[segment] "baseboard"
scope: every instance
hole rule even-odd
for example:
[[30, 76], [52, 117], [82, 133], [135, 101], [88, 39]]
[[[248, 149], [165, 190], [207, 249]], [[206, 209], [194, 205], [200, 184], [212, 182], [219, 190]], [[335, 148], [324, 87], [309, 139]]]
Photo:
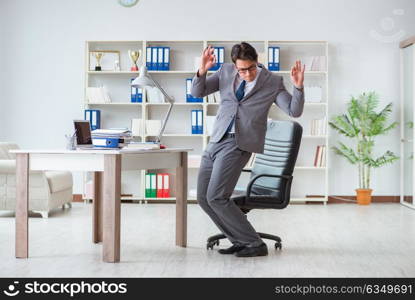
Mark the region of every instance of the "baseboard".
[[[149, 199], [148, 198], [147, 203], [156, 204], [163, 204], [161, 203], [169, 204], [173, 204], [177, 201], [173, 200], [158, 200], [160, 199], [154, 200]], [[83, 195], [81, 194], [73, 194], [73, 198], [72, 202], [83, 202]], [[123, 203], [131, 203], [136, 202], [133, 200], [122, 200]], [[188, 200], [188, 203], [192, 204], [196, 204], [198, 202], [195, 200]], [[122, 195], [125, 196], [133, 196], [131, 195]]]
[[83, 202], [83, 199], [82, 194], [73, 194], [73, 198], [72, 202]]
[[[332, 195], [328, 197], [328, 204], [347, 203], [354, 204], [356, 200], [356, 196], [333, 195]], [[400, 201], [400, 196], [378, 196], [374, 195], [373, 197], [372, 195], [372, 203], [399, 203]], [[341, 198], [346, 199], [345, 201], [338, 198]]]
[[[355, 196], [333, 195], [328, 197], [328, 204], [349, 203], [351, 204], [355, 203], [356, 198]], [[372, 203], [400, 203], [400, 196], [372, 196]], [[148, 199], [147, 203], [159, 204], [163, 203], [174, 204], [176, 200], [152, 200]], [[73, 202], [83, 202], [82, 194], [73, 194]], [[188, 203], [197, 203], [197, 200], [188, 200]], [[307, 204], [318, 204], [321, 202], [307, 202]], [[123, 202], [133, 202], [130, 200], [123, 200]], [[345, 199], [345, 200], [338, 199], [340, 198]]]

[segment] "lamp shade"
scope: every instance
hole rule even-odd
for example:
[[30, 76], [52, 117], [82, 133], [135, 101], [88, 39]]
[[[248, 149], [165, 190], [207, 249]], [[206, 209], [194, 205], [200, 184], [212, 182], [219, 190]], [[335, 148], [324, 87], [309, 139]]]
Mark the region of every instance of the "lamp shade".
[[154, 87], [156, 86], [153, 80], [149, 77], [146, 66], [142, 66], [138, 77], [131, 82], [131, 86], [139, 88], [148, 87]]

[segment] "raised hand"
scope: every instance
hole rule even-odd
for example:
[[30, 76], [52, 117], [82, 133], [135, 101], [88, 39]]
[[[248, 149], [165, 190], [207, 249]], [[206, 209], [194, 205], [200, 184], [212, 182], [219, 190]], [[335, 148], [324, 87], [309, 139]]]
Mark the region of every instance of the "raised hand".
[[214, 66], [216, 62], [216, 58], [214, 54], [214, 49], [213, 47], [209, 45], [203, 52], [201, 58], [201, 60], [199, 70], [199, 75], [204, 75], [210, 68]]
[[291, 79], [294, 86], [298, 88], [302, 88], [303, 86], [304, 79], [305, 65], [302, 65], [300, 60], [298, 60], [294, 63], [296, 64], [291, 68]]

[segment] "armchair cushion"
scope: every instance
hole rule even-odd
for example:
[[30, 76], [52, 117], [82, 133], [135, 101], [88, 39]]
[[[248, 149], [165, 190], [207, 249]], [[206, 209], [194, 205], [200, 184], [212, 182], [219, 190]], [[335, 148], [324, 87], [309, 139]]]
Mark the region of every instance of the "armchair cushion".
[[0, 173], [7, 174], [15, 174], [16, 170], [16, 161], [11, 159], [0, 159]]
[[46, 177], [49, 185], [50, 191], [52, 193], [65, 190], [73, 187], [73, 181], [71, 172], [63, 171], [46, 171], [45, 174]]
[[4, 142], [0, 142], [0, 160], [15, 159], [15, 154], [8, 152], [11, 150], [19, 149], [18, 145], [14, 143]]

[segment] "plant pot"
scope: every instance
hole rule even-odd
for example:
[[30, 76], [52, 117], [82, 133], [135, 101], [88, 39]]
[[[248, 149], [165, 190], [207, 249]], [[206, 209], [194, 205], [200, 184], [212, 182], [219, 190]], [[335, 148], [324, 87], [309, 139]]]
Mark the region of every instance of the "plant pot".
[[355, 189], [356, 193], [357, 203], [360, 205], [369, 205], [371, 202], [371, 194], [373, 190], [371, 189]]

